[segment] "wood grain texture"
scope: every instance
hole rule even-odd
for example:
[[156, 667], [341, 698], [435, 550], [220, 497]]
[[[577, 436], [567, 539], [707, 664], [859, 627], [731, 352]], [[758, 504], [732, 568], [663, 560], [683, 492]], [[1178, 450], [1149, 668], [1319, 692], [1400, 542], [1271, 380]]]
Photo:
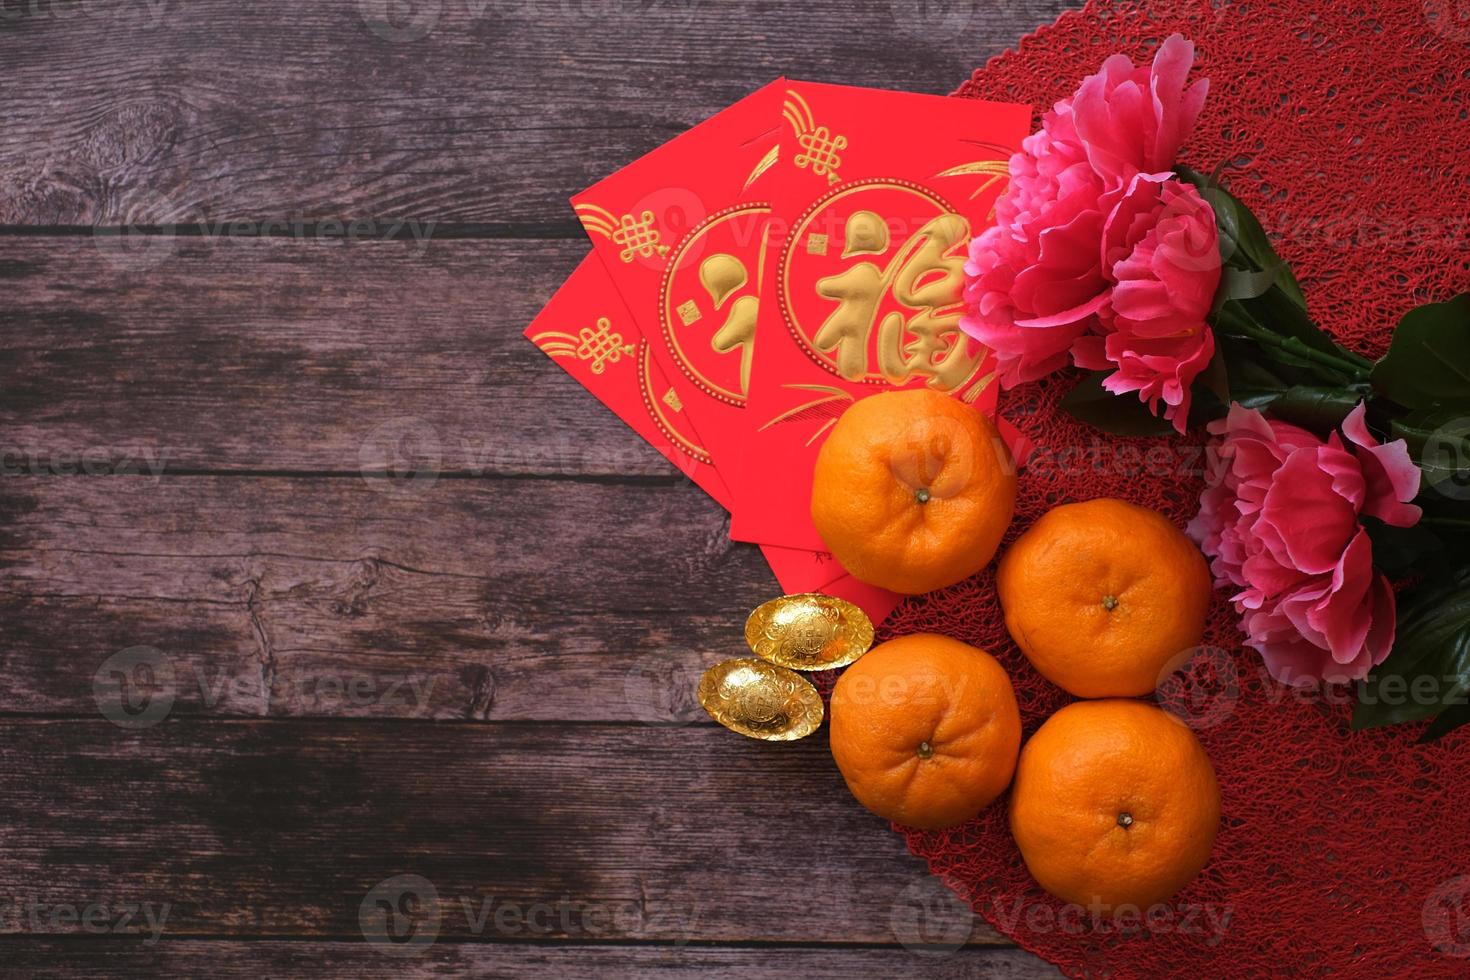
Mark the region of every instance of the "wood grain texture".
[[473, 241], [358, 243], [248, 239], [146, 238], [137, 249], [120, 252], [114, 239], [89, 236], [0, 238], [0, 275], [5, 293], [5, 328], [0, 334], [0, 465], [4, 474], [126, 471], [150, 474], [186, 471], [358, 472], [398, 457], [440, 473], [464, 475], [644, 475], [682, 481], [674, 467], [519, 334], [590, 247], [586, 242]]
[[[1068, 4], [1061, 2], [574, 0], [189, 0], [0, 3], [5, 124], [0, 132], [0, 732], [0, 949], [17, 975], [424, 976], [1056, 976], [970, 915], [883, 824], [849, 799], [821, 734], [787, 747], [748, 742], [709, 724], [690, 695], [699, 670], [738, 648], [741, 613], [776, 590], [755, 550], [729, 543], [721, 511], [518, 335], [587, 249], [565, 199], [778, 74], [940, 93]], [[362, 906], [402, 874], [432, 881], [440, 910], [438, 941], [404, 960], [363, 943]], [[394, 483], [364, 478], [406, 452], [422, 478]], [[909, 948], [968, 940], [956, 954]]]
[[155, 683], [177, 714], [444, 718], [708, 723], [692, 694], [704, 667], [743, 652], [743, 615], [780, 591], [756, 549], [728, 541], [727, 515], [693, 486], [625, 486], [551, 480], [448, 480], [400, 485], [358, 478], [25, 477], [0, 479], [0, 617], [7, 625], [0, 666], [9, 681], [0, 692], [0, 712], [97, 713], [96, 677], [113, 672], [115, 654], [141, 645], [156, 649], [170, 676]]
[[0, 60], [6, 75], [6, 125], [0, 129], [0, 225], [146, 225], [354, 218], [479, 224], [491, 233], [572, 227], [565, 201], [574, 193], [778, 75], [929, 92], [947, 92], [980, 63], [1069, 6], [1062, 0], [1024, 0], [995, 4], [972, 0], [810, 0], [798, 4], [751, 0], [317, 0], [313, 3], [143, 0], [73, 3], [8, 4], [0, 28]]
[[150, 947], [127, 941], [99, 941], [82, 944], [40, 938], [5, 942], [6, 962], [35, 980], [59, 980], [79, 975], [208, 976], [228, 980], [256, 980], [263, 976], [308, 976], [324, 978], [473, 978], [517, 980], [527, 976], [552, 976], [569, 980], [616, 980], [654, 976], [666, 980], [694, 980], [715, 975], [761, 980], [851, 980], [858, 977], [927, 980], [1039, 980], [1061, 976], [1054, 968], [1019, 950], [1002, 948], [966, 948], [951, 952], [936, 949], [775, 947], [771, 948], [603, 946], [568, 947], [545, 943], [477, 943], [441, 941], [413, 958], [388, 957], [357, 942], [173, 941]]
[[[153, 909], [117, 929], [129, 935], [360, 938], [362, 905], [385, 896], [427, 935], [433, 920], [444, 939], [700, 942], [893, 943], [969, 935], [970, 943], [996, 943], [997, 935], [934, 881], [885, 823], [849, 802], [822, 737], [791, 744], [756, 743], [720, 729], [582, 725], [368, 722], [166, 722], [141, 732], [99, 721], [0, 721], [0, 897], [0, 931], [84, 935], [84, 926], [30, 908]], [[420, 911], [395, 899], [412, 889]]]

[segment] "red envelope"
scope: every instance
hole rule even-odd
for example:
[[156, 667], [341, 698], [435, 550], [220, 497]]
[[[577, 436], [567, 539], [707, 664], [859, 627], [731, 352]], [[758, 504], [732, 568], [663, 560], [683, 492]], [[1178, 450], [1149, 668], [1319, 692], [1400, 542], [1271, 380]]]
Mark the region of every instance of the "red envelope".
[[[679, 375], [671, 380], [651, 358], [649, 348], [596, 256], [588, 255], [525, 331], [525, 335], [597, 398], [723, 506], [729, 509], [729, 490], [709, 463], [709, 456], [683, 408], [691, 384]], [[900, 597], [853, 580], [824, 552], [763, 545], [762, 551], [785, 592], [824, 591], [856, 602], [877, 624], [893, 609]]]
[[589, 254], [525, 330], [525, 336], [726, 509], [731, 509], [731, 492], [718, 475], [683, 405], [688, 386], [678, 377], [672, 384], [653, 360], [648, 346], [596, 257]]
[[721, 461], [721, 475], [736, 493], [732, 535], [741, 540], [817, 549], [825, 547], [810, 522], [811, 471], [821, 442], [847, 404], [878, 391], [929, 384], [993, 416], [997, 396], [990, 353], [959, 331], [963, 270], [970, 240], [992, 221], [992, 207], [1007, 183], [1007, 161], [1030, 130], [1031, 107], [787, 80], [781, 94], [782, 146], [776, 163], [760, 174], [749, 195], [771, 206], [756, 336], [757, 358], [746, 405], [747, 425], [739, 468]]
[[758, 177], [775, 164], [784, 82], [778, 79], [572, 198], [574, 209], [664, 372], [688, 382], [685, 409], [704, 438], [717, 469], [735, 466], [744, 440], [746, 395], [752, 368], [769, 207], [757, 200], [742, 200]]

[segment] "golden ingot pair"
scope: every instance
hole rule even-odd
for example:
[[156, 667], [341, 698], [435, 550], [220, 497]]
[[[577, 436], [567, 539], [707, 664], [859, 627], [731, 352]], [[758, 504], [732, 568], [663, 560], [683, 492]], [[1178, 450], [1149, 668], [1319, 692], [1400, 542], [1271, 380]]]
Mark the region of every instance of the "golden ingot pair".
[[795, 740], [813, 733], [820, 724], [825, 711], [817, 688], [795, 671], [825, 670], [845, 666], [857, 660], [871, 647], [874, 637], [873, 625], [863, 611], [848, 601], [817, 593], [787, 595], [762, 604], [748, 618], [745, 629], [747, 644], [761, 659], [743, 658], [722, 662], [705, 672], [698, 688], [699, 701], [717, 722], [745, 736], [773, 741]]

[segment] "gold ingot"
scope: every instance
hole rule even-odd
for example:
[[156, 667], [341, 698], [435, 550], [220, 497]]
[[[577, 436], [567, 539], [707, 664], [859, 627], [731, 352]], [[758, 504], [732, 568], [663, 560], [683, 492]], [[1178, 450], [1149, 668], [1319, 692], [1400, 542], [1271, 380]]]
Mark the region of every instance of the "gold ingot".
[[705, 672], [699, 684], [698, 697], [705, 710], [720, 724], [742, 735], [769, 741], [796, 740], [812, 734], [820, 725], [824, 715], [823, 703], [817, 689], [799, 674], [759, 659], [743, 658], [721, 662]]
[[762, 659], [783, 667], [803, 671], [825, 670], [846, 666], [860, 658], [873, 644], [874, 628], [866, 614], [850, 601], [819, 593], [805, 593], [784, 596], [767, 602], [756, 608], [746, 620], [745, 635], [750, 649]]

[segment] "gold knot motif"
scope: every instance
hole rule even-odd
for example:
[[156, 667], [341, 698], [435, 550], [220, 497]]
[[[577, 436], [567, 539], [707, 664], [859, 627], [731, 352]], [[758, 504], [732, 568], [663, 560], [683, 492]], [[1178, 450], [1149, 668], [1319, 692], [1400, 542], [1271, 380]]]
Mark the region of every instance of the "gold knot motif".
[[838, 171], [843, 162], [840, 153], [850, 145], [845, 135], [834, 135], [828, 126], [817, 124], [812, 109], [800, 92], [788, 88], [783, 106], [783, 116], [792, 128], [800, 152], [792, 158], [798, 169], [810, 169], [814, 175], [826, 177], [829, 185], [839, 182], [840, 178]]
[[631, 356], [634, 351], [632, 343], [625, 343], [621, 334], [612, 330], [610, 320], [605, 317], [598, 319], [596, 328], [584, 327], [579, 332], [580, 345], [576, 349], [575, 353], [580, 360], [591, 361], [591, 369], [594, 374], [602, 375], [608, 363], [616, 364], [624, 354]]
[[797, 135], [798, 144], [804, 152], [796, 155], [793, 161], [798, 168], [805, 169], [809, 167], [815, 175], [826, 177], [829, 184], [837, 183], [840, 179], [838, 172], [843, 160], [838, 152], [846, 149], [848, 145], [847, 137], [840, 135], [833, 136], [827, 126], [818, 126], [815, 130]]
[[622, 215], [618, 226], [613, 232], [611, 238], [614, 243], [623, 246], [620, 257], [623, 262], [630, 263], [636, 255], [646, 258], [652, 257], [656, 254], [661, 257], [667, 254], [670, 247], [661, 243], [658, 229], [654, 228], [654, 214], [646, 209], [636, 218], [631, 214]]

